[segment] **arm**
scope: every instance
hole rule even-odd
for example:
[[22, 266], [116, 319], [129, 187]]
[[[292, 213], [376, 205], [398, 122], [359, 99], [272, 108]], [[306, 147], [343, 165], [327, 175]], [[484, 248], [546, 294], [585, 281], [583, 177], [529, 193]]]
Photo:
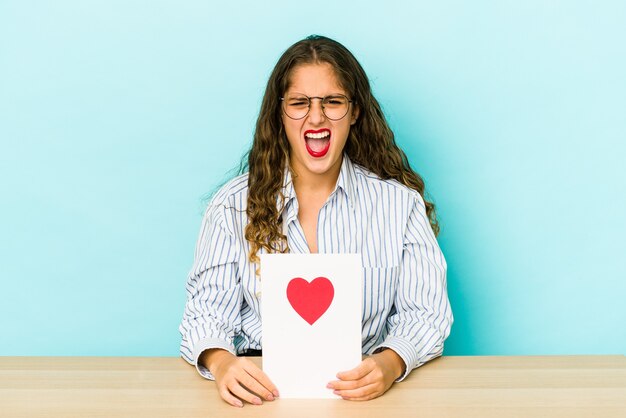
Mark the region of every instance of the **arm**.
[[395, 380], [403, 374], [404, 364], [402, 358], [394, 351], [390, 349], [381, 349], [383, 350], [365, 358], [357, 367], [349, 371], [337, 373], [338, 380], [330, 382], [326, 388], [334, 389], [333, 393], [347, 400], [361, 401], [375, 398], [382, 395], [391, 387]]
[[446, 264], [435, 238], [426, 215], [423, 200], [417, 195], [407, 223], [403, 238], [403, 250], [397, 288], [392, 312], [387, 319], [387, 337], [383, 343], [374, 350], [374, 354], [364, 359], [358, 367], [349, 371], [339, 373], [337, 381], [330, 382], [328, 388], [335, 389], [334, 393], [348, 400], [366, 400], [375, 398], [386, 392], [394, 382], [404, 380], [411, 370], [440, 355], [443, 350], [443, 342], [449, 334], [453, 319], [447, 295], [446, 284]]
[[262, 404], [261, 398], [272, 401], [278, 394], [277, 389], [265, 374], [254, 364], [247, 359], [236, 356], [233, 341], [235, 335], [241, 332], [241, 323], [240, 312], [242, 300], [241, 285], [237, 276], [238, 247], [233, 233], [227, 229], [225, 219], [226, 214], [223, 205], [209, 206], [205, 214], [195, 253], [195, 260], [187, 282], [187, 302], [182, 322], [179, 328], [182, 336], [181, 355], [205, 378], [215, 380], [221, 397], [232, 406], [243, 407], [242, 400], [255, 404]]
[[218, 348], [205, 351], [201, 356], [201, 361], [211, 372], [214, 376], [220, 396], [227, 402], [233, 406], [239, 407], [243, 407], [243, 400], [255, 405], [262, 405], [262, 398], [269, 401], [273, 401], [279, 394], [276, 387], [262, 370], [246, 357], [238, 357], [227, 351]]
[[204, 363], [198, 361], [203, 351], [218, 347], [235, 355], [235, 349], [233, 343], [234, 336], [240, 331], [241, 286], [237, 278], [236, 271], [237, 248], [233, 236], [225, 227], [225, 211], [222, 205], [210, 205], [205, 213], [196, 247], [193, 267], [189, 274], [186, 286], [187, 300], [182, 321], [179, 328], [182, 338], [180, 349], [181, 355], [186, 361], [195, 366], [200, 374], [207, 379], [215, 379]]
[[427, 218], [423, 199], [417, 194], [408, 220], [403, 240], [403, 251], [393, 312], [387, 319], [387, 337], [377, 350], [385, 347], [394, 350], [402, 359], [406, 369], [398, 381], [403, 380], [412, 370], [441, 355], [443, 351], [443, 345], [450, 332], [453, 321], [453, 316], [448, 298], [446, 278], [447, 265]]

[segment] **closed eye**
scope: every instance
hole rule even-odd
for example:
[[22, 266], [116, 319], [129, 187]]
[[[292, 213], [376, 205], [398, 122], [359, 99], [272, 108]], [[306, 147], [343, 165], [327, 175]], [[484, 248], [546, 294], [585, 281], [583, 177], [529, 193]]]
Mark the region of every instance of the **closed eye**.
[[347, 99], [343, 96], [329, 96], [325, 98], [325, 104], [330, 105], [343, 105], [347, 103]]

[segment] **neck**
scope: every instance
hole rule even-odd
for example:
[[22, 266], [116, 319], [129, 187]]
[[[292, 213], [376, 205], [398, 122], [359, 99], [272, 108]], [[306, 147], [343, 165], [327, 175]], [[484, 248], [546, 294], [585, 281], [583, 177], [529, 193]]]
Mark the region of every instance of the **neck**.
[[295, 177], [293, 181], [295, 191], [297, 195], [308, 194], [329, 196], [336, 186], [342, 164], [342, 160], [339, 160], [338, 163], [325, 173], [319, 174], [313, 173], [306, 171], [299, 172], [295, 169]]

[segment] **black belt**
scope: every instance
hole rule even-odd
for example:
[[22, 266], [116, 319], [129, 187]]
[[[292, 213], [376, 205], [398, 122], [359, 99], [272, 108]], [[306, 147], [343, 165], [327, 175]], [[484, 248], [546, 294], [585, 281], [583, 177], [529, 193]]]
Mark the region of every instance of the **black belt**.
[[257, 357], [258, 356], [262, 356], [262, 350], [250, 349], [240, 355], [243, 356], [253, 356]]

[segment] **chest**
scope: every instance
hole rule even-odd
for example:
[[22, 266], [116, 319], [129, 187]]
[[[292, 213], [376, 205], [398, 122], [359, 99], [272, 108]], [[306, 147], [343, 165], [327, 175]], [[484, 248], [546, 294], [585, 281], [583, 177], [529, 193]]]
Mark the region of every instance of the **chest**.
[[323, 206], [324, 205], [317, 205], [303, 206], [300, 207], [298, 215], [298, 222], [302, 230], [308, 248], [311, 253], [318, 253], [317, 231], [318, 225], [319, 213]]
[[397, 219], [380, 205], [373, 205], [369, 207], [352, 207], [345, 201], [339, 199], [326, 204], [321, 204], [292, 212], [286, 218], [286, 228], [284, 232], [287, 237], [290, 251], [294, 253], [358, 253], [362, 255], [364, 267], [388, 267], [398, 265], [401, 257], [403, 237], [406, 224], [404, 220]]

